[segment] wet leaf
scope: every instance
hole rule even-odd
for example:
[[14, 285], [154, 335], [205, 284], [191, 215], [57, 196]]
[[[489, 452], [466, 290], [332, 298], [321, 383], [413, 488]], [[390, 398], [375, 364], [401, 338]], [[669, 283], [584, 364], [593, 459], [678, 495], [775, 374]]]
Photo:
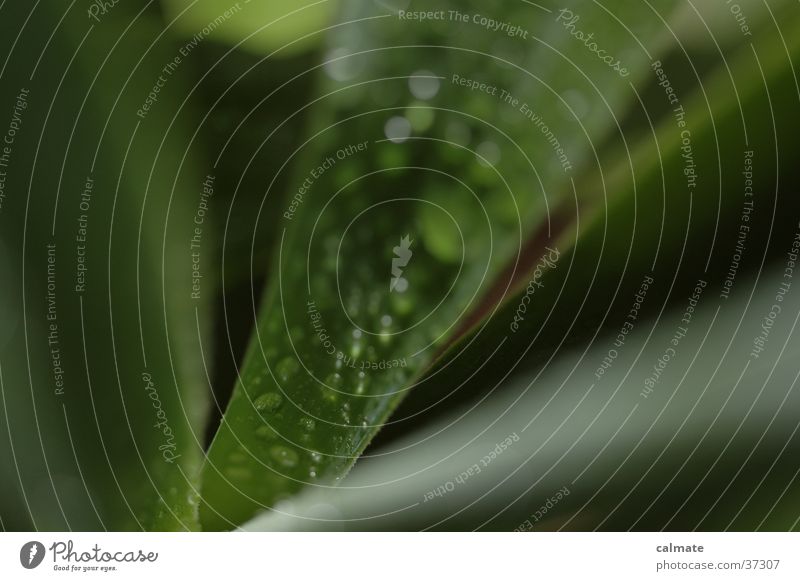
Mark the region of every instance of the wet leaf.
[[[485, 7], [470, 3], [467, 22], [443, 10], [450, 22], [410, 22], [397, 13], [347, 5], [341, 22], [360, 21], [333, 29], [323, 70], [329, 78], [314, 109], [316, 122], [303, 147], [285, 156], [295, 175], [292, 193], [277, 224], [281, 234], [271, 285], [260, 308], [257, 332], [240, 372], [240, 380], [210, 450], [203, 480], [202, 518], [205, 529], [227, 528], [305, 487], [336, 485], [428, 365], [460, 331], [470, 311], [480, 310], [482, 298], [509, 287], [508, 264], [526, 270], [522, 244], [537, 231], [554, 241], [559, 234], [554, 225], [560, 200], [572, 198], [571, 178], [598, 161], [591, 141], [614, 135], [615, 121], [635, 99], [629, 81], [647, 76], [648, 56], [602, 8], [586, 1], [573, 5], [587, 31], [592, 29], [625, 64], [626, 77], [575, 38], [562, 22], [575, 17], [522, 4], [505, 10], [490, 24]], [[626, 15], [643, 31], [649, 31], [654, 54], [664, 45], [656, 33], [663, 25], [658, 16], [642, 6]], [[439, 46], [446, 30], [447, 46]]]

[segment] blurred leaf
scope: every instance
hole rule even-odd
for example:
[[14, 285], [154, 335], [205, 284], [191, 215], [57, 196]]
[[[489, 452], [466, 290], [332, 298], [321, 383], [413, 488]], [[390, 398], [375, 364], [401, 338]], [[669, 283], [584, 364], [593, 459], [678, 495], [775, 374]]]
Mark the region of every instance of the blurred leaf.
[[643, 321], [626, 339], [627, 347], [598, 381], [594, 372], [614, 344], [613, 337], [603, 337], [590, 351], [567, 353], [543, 373], [513, 381], [478, 406], [456, 412], [358, 465], [341, 488], [311, 491], [244, 525], [244, 530], [513, 530], [550, 529], [789, 530], [797, 527], [798, 494], [794, 482], [800, 466], [800, 442], [795, 411], [800, 403], [798, 377], [800, 294], [788, 294], [769, 337], [768, 349], [757, 357], [752, 357], [753, 339], [761, 333], [762, 320], [771, 312], [784, 275], [782, 267], [756, 280], [741, 280], [747, 291], [721, 309], [707, 303], [694, 312], [689, 330], [647, 397], [646, 383], [683, 324], [686, 304], [656, 320]]
[[216, 42], [239, 46], [243, 49], [256, 54], [266, 54], [278, 51], [277, 57], [285, 57], [303, 51], [320, 42], [322, 35], [317, 33], [327, 26], [338, 4], [337, 0], [276, 0], [262, 1], [240, 0], [236, 2], [229, 0], [161, 0], [166, 18], [175, 34], [191, 39], [198, 35], [207, 36]]
[[[200, 298], [193, 300], [193, 257], [190, 242], [198, 227], [203, 232], [199, 264], [204, 275], [214, 269], [212, 229], [195, 223], [205, 178], [197, 169], [196, 154], [183, 133], [189, 113], [176, 107], [185, 94], [181, 67], [167, 74], [162, 68], [176, 56], [178, 48], [165, 41], [152, 13], [141, 14], [134, 21], [123, 6], [94, 23], [83, 10], [69, 11], [59, 25], [64, 7], [43, 1], [23, 30], [20, 26], [32, 8], [22, 3], [4, 7], [2, 23], [9, 37], [22, 33], [3, 77], [3, 111], [10, 114], [22, 87], [30, 91], [7, 171], [6, 196], [0, 214], [0, 304], [5, 306], [0, 356], [2, 396], [0, 463], [3, 483], [16, 489], [4, 493], [1, 507], [4, 527], [44, 530], [174, 530], [197, 529], [198, 468], [202, 458], [202, 432], [206, 411], [207, 381], [200, 358], [212, 281], [202, 282]], [[160, 75], [168, 78], [149, 111], [139, 112]], [[51, 40], [39, 33], [43, 30], [55, 32]]]
[[[537, 365], [554, 360], [563, 347], [597, 337], [604, 329], [617, 332], [646, 276], [656, 280], [641, 313], [660, 313], [667, 302], [683, 300], [676, 291], [702, 277], [722, 293], [731, 269], [761, 268], [766, 258], [785, 251], [776, 241], [792, 235], [796, 226], [792, 218], [800, 213], [800, 201], [794, 196], [783, 194], [800, 186], [792, 162], [800, 134], [800, 119], [792, 113], [797, 107], [797, 82], [790, 63], [800, 51], [796, 36], [782, 39], [770, 21], [747, 43], [702, 78], [702, 86], [689, 96], [678, 93], [679, 103], [660, 122], [650, 119], [652, 130], [627, 148], [610, 148], [602, 158], [603, 174], [595, 167], [576, 183], [576, 195], [584, 207], [584, 215], [563, 237], [578, 240], [562, 258], [563, 268], [546, 269], [534, 285], [523, 278], [499, 309], [452, 345], [428, 373], [427, 390], [416, 390], [398, 416], [420, 422], [429, 421], [455, 403], [485, 393], [519, 366]], [[798, 14], [791, 4], [776, 12], [786, 30], [798, 30]], [[688, 63], [681, 58], [663, 65], [668, 81], [679, 76]], [[752, 152], [752, 175], [744, 176], [747, 152]], [[657, 87], [659, 99], [667, 100], [663, 87]], [[754, 195], [744, 195], [747, 178]], [[741, 242], [746, 249], [733, 261]], [[675, 109], [682, 106], [684, 117]]]

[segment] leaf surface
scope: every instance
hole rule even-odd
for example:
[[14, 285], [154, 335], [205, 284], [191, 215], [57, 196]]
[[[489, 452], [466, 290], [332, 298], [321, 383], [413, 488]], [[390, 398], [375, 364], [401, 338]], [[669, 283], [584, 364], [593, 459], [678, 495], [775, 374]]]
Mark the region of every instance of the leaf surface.
[[[409, 22], [398, 14], [350, 4], [343, 9], [342, 25], [332, 30], [323, 71], [328, 77], [320, 98], [299, 104], [314, 108], [315, 122], [306, 142], [296, 151], [286, 153], [286, 168], [295, 172], [293, 195], [279, 220], [280, 240], [270, 288], [258, 310], [258, 327], [204, 470], [201, 516], [205, 529], [230, 528], [306, 486], [335, 486], [410, 389], [425, 368], [467, 324], [468, 316], [499, 288], [501, 298], [518, 270], [528, 270], [523, 245], [535, 233], [544, 233], [544, 242], [557, 240], [563, 200], [573, 200], [572, 178], [599, 161], [594, 142], [605, 139], [624, 144], [615, 122], [635, 99], [629, 81], [646, 76], [649, 57], [621, 23], [593, 2], [575, 2], [584, 29], [597, 31], [608, 50], [626, 62], [629, 77], [620, 76], [557, 21], [558, 11], [520, 4], [501, 13], [508, 26], [498, 33], [479, 18], [488, 9], [475, 3], [459, 6], [470, 18], [448, 22]], [[657, 53], [662, 20], [645, 6], [626, 13]], [[442, 4], [443, 14], [448, 16], [455, 5]]]

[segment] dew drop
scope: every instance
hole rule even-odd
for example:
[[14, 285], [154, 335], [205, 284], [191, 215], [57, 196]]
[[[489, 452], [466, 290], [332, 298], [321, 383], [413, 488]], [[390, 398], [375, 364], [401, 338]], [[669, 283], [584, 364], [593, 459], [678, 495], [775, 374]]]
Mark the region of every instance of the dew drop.
[[499, 163], [501, 156], [500, 148], [492, 141], [485, 141], [478, 145], [476, 152], [478, 156], [478, 162], [485, 167], [491, 167], [496, 165]]
[[275, 371], [279, 379], [284, 382], [289, 380], [299, 369], [299, 364], [294, 358], [286, 357], [276, 364]]
[[255, 409], [260, 413], [273, 412], [279, 408], [283, 402], [283, 397], [279, 394], [275, 392], [269, 392], [257, 398], [254, 402]]
[[363, 67], [363, 66], [357, 59], [350, 56], [351, 52], [344, 48], [336, 48], [328, 53], [325, 60], [324, 69], [328, 76], [334, 80], [342, 82], [351, 80], [357, 76]]
[[384, 131], [387, 138], [394, 143], [402, 143], [407, 140], [411, 133], [411, 123], [404, 117], [396, 116], [389, 119], [385, 125]]
[[327, 387], [323, 386], [322, 389], [322, 396], [325, 401], [329, 403], [334, 403], [338, 400], [338, 396], [337, 392]]
[[306, 417], [300, 418], [300, 424], [304, 430], [310, 432], [314, 430], [316, 426], [315, 422], [312, 418]]
[[265, 439], [271, 439], [275, 437], [276, 433], [272, 427], [268, 425], [262, 425], [255, 429], [255, 434], [259, 437]]
[[296, 466], [298, 459], [297, 453], [293, 450], [287, 447], [279, 445], [275, 445], [270, 450], [270, 456], [283, 467], [290, 468]]
[[417, 99], [428, 100], [436, 96], [439, 91], [441, 83], [439, 79], [432, 72], [425, 70], [415, 71], [409, 79], [409, 88], [411, 92]]
[[332, 373], [326, 378], [325, 383], [329, 388], [338, 389], [341, 385], [343, 380], [341, 375], [338, 373]]

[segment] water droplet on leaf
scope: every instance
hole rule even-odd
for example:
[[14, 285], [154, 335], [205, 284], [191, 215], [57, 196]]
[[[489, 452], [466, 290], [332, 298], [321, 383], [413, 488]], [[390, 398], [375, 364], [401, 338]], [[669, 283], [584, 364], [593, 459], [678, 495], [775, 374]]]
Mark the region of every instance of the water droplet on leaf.
[[269, 392], [257, 398], [254, 402], [255, 409], [260, 413], [272, 412], [278, 409], [283, 402], [283, 397], [279, 394], [275, 392]]
[[293, 450], [285, 446], [277, 445], [270, 448], [270, 456], [283, 467], [290, 468], [296, 466], [298, 459], [297, 453]]
[[299, 368], [299, 364], [296, 359], [290, 357], [286, 357], [279, 362], [275, 367], [275, 372], [279, 380], [286, 382], [295, 374], [296, 374]]

